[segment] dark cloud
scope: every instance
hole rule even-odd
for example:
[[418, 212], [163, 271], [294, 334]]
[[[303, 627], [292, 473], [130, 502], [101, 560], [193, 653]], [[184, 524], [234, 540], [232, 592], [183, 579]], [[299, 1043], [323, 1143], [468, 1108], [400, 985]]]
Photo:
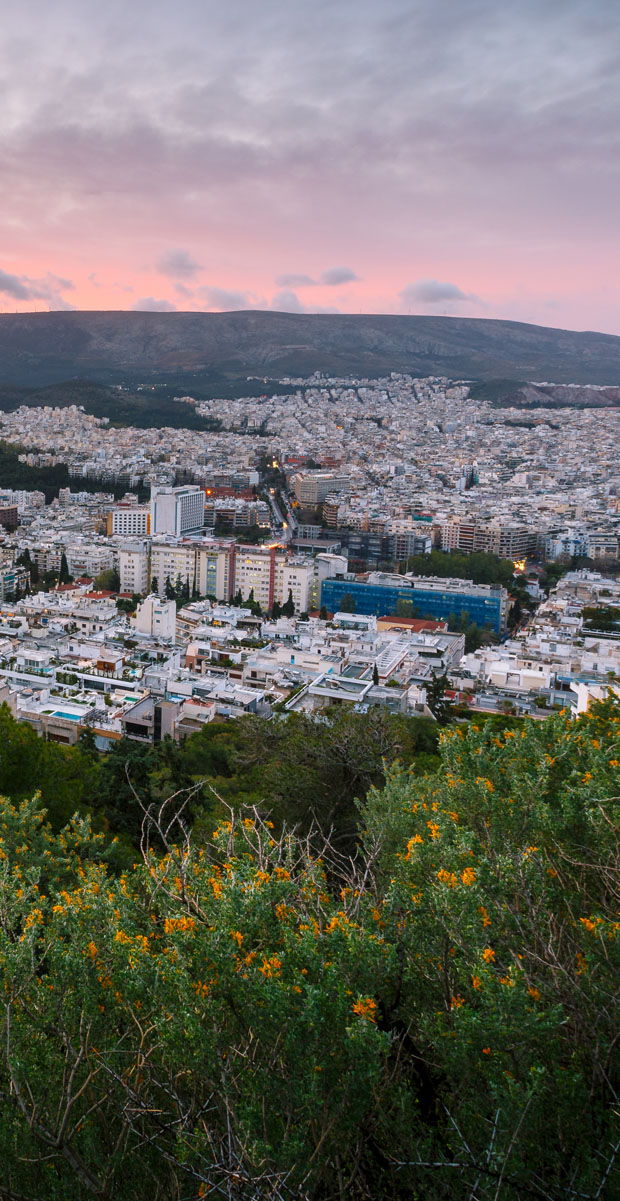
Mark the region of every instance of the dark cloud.
[[409, 304], [419, 302], [425, 304], [441, 304], [445, 302], [477, 302], [478, 298], [473, 294], [466, 293], [456, 285], [448, 282], [442, 282], [432, 279], [420, 279], [406, 286], [399, 294], [404, 303]]
[[351, 269], [344, 267], [336, 267], [324, 271], [321, 276], [321, 283], [328, 286], [336, 286], [360, 279]]
[[157, 299], [152, 297], [148, 297], [137, 300], [132, 306], [132, 311], [159, 312], [170, 312], [177, 311], [177, 306], [166, 299]]
[[178, 248], [168, 251], [161, 256], [157, 263], [157, 269], [160, 273], [175, 279], [192, 279], [202, 269], [199, 263], [194, 260], [186, 250]]
[[286, 289], [291, 288], [315, 286], [317, 282], [306, 274], [297, 274], [293, 273], [278, 276], [275, 281], [278, 286]]

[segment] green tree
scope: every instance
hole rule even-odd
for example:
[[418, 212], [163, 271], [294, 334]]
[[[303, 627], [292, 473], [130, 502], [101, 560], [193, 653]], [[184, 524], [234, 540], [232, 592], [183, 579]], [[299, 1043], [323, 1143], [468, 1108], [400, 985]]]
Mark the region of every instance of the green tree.
[[61, 555], [60, 565], [59, 580], [59, 584], [66, 584], [72, 581], [73, 577], [70, 575], [66, 555], [64, 550]]
[[287, 599], [282, 606], [281, 611], [283, 616], [290, 618], [294, 616], [295, 612], [295, 606], [292, 591], [293, 590], [289, 588]]
[[114, 568], [107, 569], [99, 573], [93, 580], [93, 591], [101, 591], [118, 592], [120, 589], [120, 578], [117, 570]]
[[439, 725], [446, 725], [451, 715], [451, 706], [445, 695], [446, 689], [450, 687], [450, 682], [446, 672], [433, 673], [432, 679], [426, 684], [426, 692], [427, 704]]

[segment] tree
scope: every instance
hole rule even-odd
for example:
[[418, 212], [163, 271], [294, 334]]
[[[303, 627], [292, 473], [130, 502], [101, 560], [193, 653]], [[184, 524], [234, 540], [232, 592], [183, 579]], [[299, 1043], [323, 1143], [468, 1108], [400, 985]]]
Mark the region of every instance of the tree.
[[319, 615], [320, 620], [324, 621], [328, 621], [328, 614], [326, 606], [324, 604], [320, 606]]
[[164, 587], [164, 591], [166, 600], [175, 600], [176, 598], [175, 590], [170, 580], [170, 576], [166, 576]]
[[150, 588], [152, 594], [158, 594], [159, 590], [159, 584], [157, 576], [153, 576], [151, 580], [151, 590]]
[[446, 725], [450, 717], [451, 711], [451, 706], [445, 695], [446, 689], [451, 685], [447, 673], [443, 672], [441, 674], [433, 673], [432, 679], [426, 686], [426, 692], [427, 704], [439, 725]]
[[377, 665], [376, 660], [373, 665], [373, 669], [372, 676], [373, 685], [377, 686], [379, 683], [379, 674]]
[[120, 587], [120, 578], [117, 570], [113, 568], [101, 571], [93, 580], [93, 591], [99, 591], [119, 592]]
[[278, 601], [274, 599], [271, 611], [271, 616], [272, 620], [276, 620], [280, 617], [281, 613], [281, 607]]
[[64, 550], [61, 555], [59, 578], [59, 584], [65, 584], [71, 582], [73, 578], [69, 572], [66, 554], [65, 554]]
[[283, 603], [281, 611], [283, 616], [290, 618], [294, 616], [295, 612], [295, 606], [292, 591], [293, 590], [289, 588], [287, 600]]

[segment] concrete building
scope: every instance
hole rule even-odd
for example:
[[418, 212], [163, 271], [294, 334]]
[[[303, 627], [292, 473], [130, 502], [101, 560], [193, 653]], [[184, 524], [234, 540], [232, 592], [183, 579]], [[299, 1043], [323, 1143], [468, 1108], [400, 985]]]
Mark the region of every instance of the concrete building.
[[131, 621], [137, 632], [165, 640], [173, 640], [175, 636], [176, 624], [176, 605], [174, 601], [165, 601], [151, 594], [142, 602], [138, 605], [135, 617]]
[[325, 472], [309, 472], [296, 475], [294, 479], [294, 491], [301, 505], [315, 507], [320, 504], [330, 495], [346, 491], [349, 486], [349, 476]]
[[149, 584], [149, 550], [147, 542], [137, 542], [121, 546], [119, 553], [119, 566], [120, 588], [121, 592], [133, 593], [142, 595], [147, 592]]
[[121, 502], [107, 514], [107, 532], [108, 536], [120, 535], [130, 537], [139, 537], [148, 536], [151, 531], [151, 510], [150, 505], [140, 505]]
[[178, 487], [153, 487], [151, 493], [150, 511], [151, 519], [151, 530], [153, 534], [169, 534], [179, 537], [186, 533], [199, 530], [203, 527], [204, 520], [205, 495], [202, 488], [192, 485]]
[[244, 601], [253, 592], [254, 598], [265, 612], [270, 611], [275, 600], [281, 605], [287, 602], [290, 590], [293, 597], [296, 612], [304, 612], [309, 608], [311, 587], [314, 576], [314, 564], [306, 558], [290, 558], [280, 546], [258, 547], [240, 545], [236, 550], [233, 593], [240, 591]]

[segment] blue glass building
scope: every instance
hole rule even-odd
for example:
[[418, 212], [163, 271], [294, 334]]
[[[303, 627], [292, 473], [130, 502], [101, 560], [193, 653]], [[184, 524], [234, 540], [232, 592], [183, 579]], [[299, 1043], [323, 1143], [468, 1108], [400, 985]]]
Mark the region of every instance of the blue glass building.
[[414, 616], [458, 623], [465, 613], [469, 621], [482, 627], [488, 626], [498, 634], [505, 629], [508, 609], [507, 590], [486, 585], [476, 585], [469, 581], [390, 575], [378, 572], [369, 574], [368, 583], [341, 576], [324, 580], [321, 589], [321, 605], [331, 612], [340, 611], [344, 597], [346, 609], [360, 614], [380, 616], [396, 614], [399, 601], [408, 602], [412, 607]]

